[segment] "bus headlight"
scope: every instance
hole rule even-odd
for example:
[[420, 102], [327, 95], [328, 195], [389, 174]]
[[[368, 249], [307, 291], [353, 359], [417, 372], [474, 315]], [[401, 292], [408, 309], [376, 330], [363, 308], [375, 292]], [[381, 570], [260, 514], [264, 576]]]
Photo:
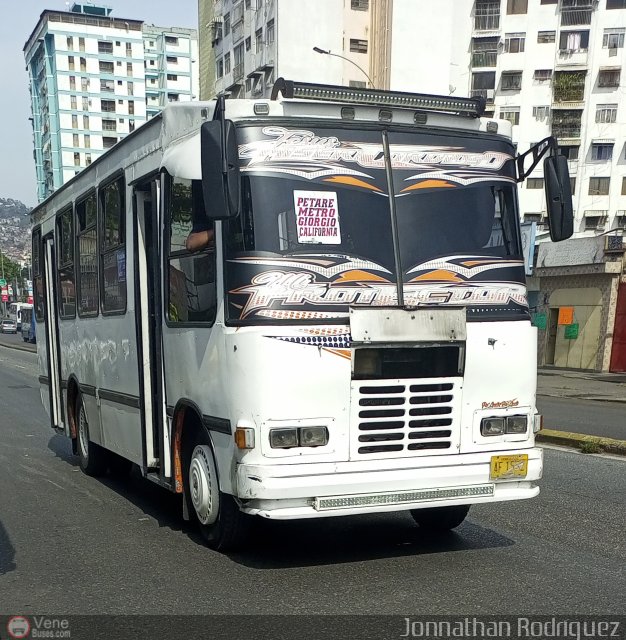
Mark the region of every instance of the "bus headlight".
[[326, 427], [305, 427], [299, 429], [300, 442], [300, 446], [306, 447], [325, 446], [328, 442], [328, 431]]
[[528, 426], [528, 421], [527, 416], [521, 416], [510, 416], [506, 418], [506, 423], [505, 432], [508, 434], [522, 434], [526, 433]]
[[483, 418], [481, 422], [481, 434], [484, 436], [488, 436], [501, 435], [504, 433], [505, 423], [505, 419], [502, 417], [492, 417], [490, 418]]
[[283, 428], [281, 429], [271, 429], [269, 434], [270, 442], [270, 446], [273, 448], [290, 448], [298, 446], [298, 430], [294, 428], [292, 429]]

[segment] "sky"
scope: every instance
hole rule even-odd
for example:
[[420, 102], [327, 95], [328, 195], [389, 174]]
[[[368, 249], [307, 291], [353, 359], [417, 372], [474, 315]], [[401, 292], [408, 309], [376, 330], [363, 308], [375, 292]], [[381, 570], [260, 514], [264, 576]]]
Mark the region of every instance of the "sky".
[[[0, 94], [0, 198], [19, 200], [28, 206], [37, 204], [35, 170], [33, 155], [32, 129], [28, 119], [31, 114], [28, 87], [28, 78], [22, 49], [44, 10], [68, 10], [68, 3], [63, 0], [1, 0], [4, 9], [0, 24], [0, 72], [2, 79]], [[198, 16], [198, 0], [106, 0], [101, 3], [113, 9], [112, 15], [116, 17], [142, 20], [147, 23], [165, 27], [178, 27], [197, 28]]]

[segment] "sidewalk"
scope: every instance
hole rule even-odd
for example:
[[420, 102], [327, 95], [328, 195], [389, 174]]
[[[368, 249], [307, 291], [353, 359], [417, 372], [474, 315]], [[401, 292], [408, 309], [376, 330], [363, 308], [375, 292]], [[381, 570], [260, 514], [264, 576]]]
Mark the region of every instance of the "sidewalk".
[[626, 403], [626, 374], [600, 373], [548, 368], [538, 368], [537, 395], [561, 398], [576, 398], [590, 400]]

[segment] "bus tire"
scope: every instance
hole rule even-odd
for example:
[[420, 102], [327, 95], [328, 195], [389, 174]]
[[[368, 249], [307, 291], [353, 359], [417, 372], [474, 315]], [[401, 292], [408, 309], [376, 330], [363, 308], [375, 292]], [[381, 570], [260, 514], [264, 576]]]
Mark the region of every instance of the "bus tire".
[[79, 394], [76, 401], [77, 441], [77, 450], [79, 461], [79, 466], [84, 473], [90, 476], [97, 477], [105, 474], [108, 466], [109, 460], [107, 455], [107, 451], [98, 445], [90, 441], [89, 434], [89, 427], [86, 413], [81, 395]]
[[245, 545], [249, 534], [251, 517], [241, 512], [233, 496], [220, 492], [216, 463], [208, 437], [199, 430], [192, 445], [188, 448], [184, 470], [184, 488], [188, 511], [197, 522], [202, 536], [209, 547], [218, 551], [232, 551]]
[[419, 509], [415, 509], [410, 512], [413, 518], [421, 529], [431, 532], [444, 532], [449, 531], [457, 527], [463, 522], [469, 511], [471, 505], [455, 505], [442, 507]]

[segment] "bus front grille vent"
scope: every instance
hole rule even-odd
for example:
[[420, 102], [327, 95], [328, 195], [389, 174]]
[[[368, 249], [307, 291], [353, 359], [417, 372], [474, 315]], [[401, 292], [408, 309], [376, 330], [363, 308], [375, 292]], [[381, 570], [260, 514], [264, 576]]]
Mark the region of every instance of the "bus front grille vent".
[[351, 452], [358, 457], [376, 455], [380, 457], [399, 457], [451, 452], [458, 427], [456, 416], [457, 397], [461, 385], [452, 379], [432, 381], [420, 379], [416, 380], [381, 381], [353, 381], [353, 387]]

